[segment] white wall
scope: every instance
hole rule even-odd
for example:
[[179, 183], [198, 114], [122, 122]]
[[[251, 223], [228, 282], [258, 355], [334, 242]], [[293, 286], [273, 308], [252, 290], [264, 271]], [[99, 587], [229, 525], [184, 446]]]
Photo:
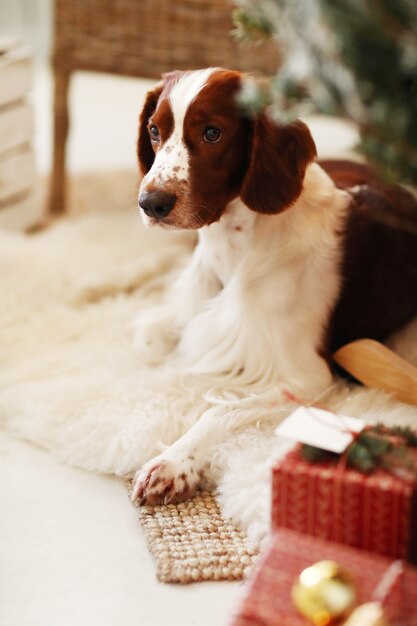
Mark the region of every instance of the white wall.
[[52, 27], [52, 16], [53, 0], [0, 0], [0, 36], [16, 36], [30, 45], [35, 55], [36, 60], [40, 62], [46, 61], [49, 57]]

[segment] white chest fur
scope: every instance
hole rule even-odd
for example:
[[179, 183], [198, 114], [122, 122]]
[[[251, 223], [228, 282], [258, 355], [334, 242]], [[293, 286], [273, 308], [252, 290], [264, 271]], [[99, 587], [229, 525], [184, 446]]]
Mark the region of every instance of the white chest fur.
[[[193, 307], [199, 313], [185, 326], [180, 345], [182, 354], [195, 371], [213, 376], [230, 376], [234, 384], [253, 384], [267, 386], [278, 380], [285, 379], [293, 390], [315, 393], [332, 381], [326, 362], [319, 355], [325, 329], [339, 293], [341, 244], [340, 237], [349, 204], [349, 195], [337, 189], [319, 165], [312, 164], [307, 170], [302, 194], [294, 205], [278, 215], [262, 215], [252, 211], [239, 201], [232, 202], [219, 222], [201, 229], [197, 260], [203, 268], [210, 269], [224, 288], [208, 300], [203, 308]], [[204, 280], [200, 271], [200, 279], [193, 281], [193, 293]]]
[[254, 226], [257, 216], [254, 212], [247, 208], [240, 200], [237, 199], [230, 203], [220, 220], [199, 230], [200, 245], [202, 253], [223, 286], [227, 284], [238, 266], [250, 249], [253, 238]]

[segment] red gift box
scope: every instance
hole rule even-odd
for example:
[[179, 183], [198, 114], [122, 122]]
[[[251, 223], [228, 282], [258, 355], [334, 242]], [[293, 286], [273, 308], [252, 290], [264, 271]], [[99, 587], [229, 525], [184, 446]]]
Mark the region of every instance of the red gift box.
[[272, 530], [283, 527], [352, 546], [394, 558], [403, 558], [417, 564], [417, 487], [415, 478], [409, 474], [400, 477], [382, 469], [377, 469], [370, 474], [364, 474], [355, 469], [346, 468], [340, 463], [328, 461], [313, 463], [300, 457], [300, 445], [290, 452], [273, 468], [272, 489]]
[[403, 588], [404, 593], [402, 610], [404, 617], [404, 622], [405, 626], [417, 626], [417, 570], [413, 567], [407, 565], [405, 568]]
[[393, 561], [389, 558], [288, 530], [282, 529], [274, 534], [271, 541], [248, 584], [246, 595], [231, 626], [306, 626], [310, 623], [298, 613], [291, 599], [291, 589], [302, 570], [316, 562], [327, 559], [335, 561], [350, 573], [356, 583], [358, 604], [377, 601], [381, 603], [385, 615], [391, 626], [417, 626], [417, 571], [408, 564], [401, 561]]

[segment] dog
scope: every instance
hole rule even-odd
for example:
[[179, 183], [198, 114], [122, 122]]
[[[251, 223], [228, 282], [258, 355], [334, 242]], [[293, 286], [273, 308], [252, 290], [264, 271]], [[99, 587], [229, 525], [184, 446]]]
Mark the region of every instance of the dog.
[[416, 221], [417, 202], [406, 189], [382, 184], [368, 166], [344, 161], [317, 162], [316, 146], [306, 125], [298, 120], [285, 124], [274, 121], [264, 109], [251, 118], [240, 109], [237, 98], [244, 76], [236, 71], [214, 68], [196, 71], [168, 73], [147, 96], [139, 121], [138, 158], [143, 177], [139, 191], [139, 209], [146, 226], [197, 231], [199, 240], [189, 263], [173, 286], [171, 299], [162, 306], [143, 313], [136, 321], [135, 342], [143, 358], [151, 365], [162, 361], [173, 350], [190, 371], [210, 378], [227, 391], [181, 438], [137, 472], [133, 484], [132, 498], [142, 504], [179, 501], [190, 497], [200, 485], [213, 447], [239, 426], [253, 425], [271, 406], [287, 402], [290, 393], [311, 401], [333, 384], [331, 354], [338, 346], [363, 336], [382, 340], [417, 315], [417, 237], [402, 226]]

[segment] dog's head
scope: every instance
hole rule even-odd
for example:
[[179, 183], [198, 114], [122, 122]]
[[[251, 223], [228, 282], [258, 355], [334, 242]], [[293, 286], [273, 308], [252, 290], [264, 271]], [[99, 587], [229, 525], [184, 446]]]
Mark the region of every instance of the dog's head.
[[277, 213], [289, 207], [301, 193], [305, 170], [316, 154], [315, 146], [307, 127], [300, 120], [286, 125], [275, 124], [264, 111], [251, 120], [240, 109], [236, 99], [242, 85], [242, 73], [217, 68], [205, 70], [169, 73], [147, 96], [140, 118], [138, 146], [138, 159], [144, 177], [139, 190], [139, 204], [146, 224], [181, 229], [196, 229], [219, 220], [228, 203], [239, 196], [248, 207], [257, 212], [271, 214]]

